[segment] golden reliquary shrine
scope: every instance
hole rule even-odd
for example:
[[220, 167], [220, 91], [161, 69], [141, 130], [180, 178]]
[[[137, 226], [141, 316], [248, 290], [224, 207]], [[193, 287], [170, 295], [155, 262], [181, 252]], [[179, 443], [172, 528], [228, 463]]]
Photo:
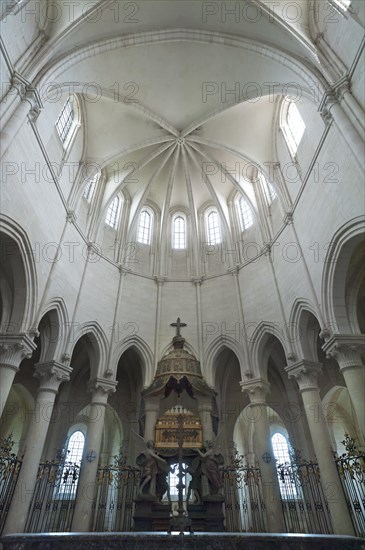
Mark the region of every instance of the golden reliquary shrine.
[[182, 413], [184, 417], [183, 424], [183, 448], [201, 448], [203, 444], [202, 441], [202, 425], [200, 419], [190, 411], [182, 407], [173, 407], [160, 416], [156, 424], [155, 448], [178, 448], [179, 429], [178, 416]]

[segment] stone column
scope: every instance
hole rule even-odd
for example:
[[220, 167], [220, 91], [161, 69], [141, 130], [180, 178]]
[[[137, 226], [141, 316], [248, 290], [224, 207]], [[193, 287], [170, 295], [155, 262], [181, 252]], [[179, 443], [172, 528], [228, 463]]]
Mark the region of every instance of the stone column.
[[320, 106], [321, 114], [325, 121], [329, 121], [332, 117], [337, 126], [340, 133], [346, 141], [359, 164], [359, 165], [363, 170], [365, 169], [364, 152], [364, 143], [363, 139], [359, 134], [357, 130], [343, 110], [343, 109], [333, 92], [325, 95]]
[[22, 334], [7, 335], [7, 334], [0, 335], [0, 418], [11, 389], [16, 372], [19, 370], [19, 365], [24, 358], [30, 358], [36, 346], [31, 337], [24, 333]]
[[36, 90], [26, 87], [21, 83], [17, 83], [15, 87], [21, 99], [15, 110], [8, 121], [3, 128], [0, 135], [1, 144], [0, 157], [4, 155], [8, 149], [11, 143], [25, 122], [28, 115], [31, 115], [32, 120], [35, 121], [40, 112], [42, 105], [39, 94]]
[[267, 523], [268, 531], [274, 533], [282, 533], [286, 532], [281, 500], [280, 490], [278, 481], [276, 463], [271, 442], [269, 422], [267, 412], [266, 395], [269, 391], [269, 385], [267, 381], [263, 379], [252, 379], [240, 383], [243, 391], [248, 393], [251, 403], [249, 410], [250, 418], [254, 434], [254, 449], [261, 473], [263, 494], [266, 511]]
[[360, 429], [365, 439], [365, 366], [362, 360], [362, 355], [365, 351], [365, 339], [363, 335], [334, 335], [324, 344], [323, 349], [328, 357], [333, 357], [337, 362], [344, 377], [356, 415]]
[[145, 421], [144, 438], [146, 442], [150, 440], [155, 441], [155, 429], [156, 425], [159, 415], [160, 408], [159, 399], [146, 399], [145, 404]]
[[54, 405], [55, 398], [58, 392], [58, 388], [62, 382], [69, 380], [71, 368], [52, 360], [51, 362], [35, 365], [35, 376], [40, 379], [40, 384], [35, 405], [35, 410], [31, 420], [25, 443], [25, 452], [22, 465], [13, 497], [5, 525], [3, 534], [23, 532], [27, 520], [29, 508], [33, 495], [36, 483], [38, 469]]
[[317, 377], [321, 372], [321, 364], [304, 360], [286, 367], [289, 378], [296, 378], [302, 398], [314, 448], [320, 471], [321, 483], [325, 496], [328, 497], [328, 505], [331, 515], [333, 528], [336, 534], [349, 535], [355, 534], [347, 505], [334, 459], [328, 430], [326, 424], [317, 382]]
[[97, 378], [89, 382], [88, 386], [92, 394], [89, 413], [89, 419], [78, 483], [75, 506], [72, 523], [71, 531], [76, 532], [87, 532], [91, 531], [93, 519], [93, 506], [95, 502], [97, 488], [96, 479], [97, 471], [100, 460], [100, 455], [101, 443], [104, 425], [105, 411], [109, 395], [114, 392], [118, 382], [114, 381]]
[[213, 432], [212, 420], [213, 404], [211, 399], [207, 400], [200, 398], [199, 407], [199, 413], [202, 424], [202, 429], [203, 445], [207, 441], [211, 441], [214, 439]]

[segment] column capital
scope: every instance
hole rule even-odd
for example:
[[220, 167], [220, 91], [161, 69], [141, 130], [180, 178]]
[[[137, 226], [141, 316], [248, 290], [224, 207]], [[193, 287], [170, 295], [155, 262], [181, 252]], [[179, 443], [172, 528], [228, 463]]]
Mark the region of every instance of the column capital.
[[145, 413], [146, 412], [153, 411], [158, 412], [160, 408], [160, 398], [158, 397], [151, 397], [153, 398], [149, 398], [145, 399], [144, 406]]
[[166, 279], [166, 277], [160, 276], [155, 276], [154, 278], [155, 282], [158, 286], [162, 286], [164, 283]]
[[365, 353], [365, 335], [356, 335], [336, 334], [331, 336], [322, 347], [323, 350], [328, 358], [334, 358], [338, 363], [342, 372], [345, 369], [363, 365], [362, 355]]
[[204, 278], [203, 276], [196, 276], [191, 278], [192, 283], [196, 286], [201, 286], [203, 282]]
[[11, 335], [5, 334], [0, 334], [0, 365], [5, 365], [13, 368], [17, 371], [21, 362], [25, 358], [30, 358], [36, 346], [32, 339], [36, 336], [36, 332], [27, 334], [26, 333], [12, 334]]
[[66, 222], [68, 222], [74, 224], [76, 223], [77, 218], [76, 214], [74, 210], [69, 210], [68, 208], [66, 215]]
[[38, 378], [40, 382], [38, 392], [47, 391], [57, 393], [60, 385], [65, 381], [69, 381], [72, 368], [61, 363], [53, 360], [48, 362], [35, 364], [35, 370], [34, 377]]
[[242, 381], [241, 380], [240, 384], [242, 392], [247, 392], [250, 398], [251, 404], [266, 404], [266, 396], [270, 391], [270, 385], [266, 379], [260, 378], [251, 379]]
[[93, 403], [104, 404], [106, 405], [109, 395], [116, 391], [117, 381], [100, 378], [96, 377], [87, 383], [88, 391], [92, 393], [91, 402]]
[[289, 378], [295, 378], [297, 382], [301, 393], [309, 390], [318, 389], [317, 379], [318, 375], [322, 373], [322, 366], [320, 363], [304, 360], [300, 361], [284, 368], [287, 373]]
[[291, 210], [286, 212], [284, 218], [283, 217], [283, 222], [285, 225], [289, 225], [293, 223], [293, 210], [292, 212]]

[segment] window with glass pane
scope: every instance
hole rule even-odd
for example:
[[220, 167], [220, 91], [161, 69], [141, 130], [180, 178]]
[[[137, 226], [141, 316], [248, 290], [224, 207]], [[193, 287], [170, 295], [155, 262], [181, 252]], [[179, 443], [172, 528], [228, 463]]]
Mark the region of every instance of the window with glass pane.
[[75, 498], [78, 480], [79, 478], [79, 472], [85, 441], [85, 437], [81, 431], [75, 431], [71, 436], [68, 443], [67, 451], [60, 481], [60, 485], [58, 489], [58, 498]]
[[252, 211], [248, 203], [245, 199], [244, 197], [241, 197], [239, 201], [239, 209], [241, 228], [242, 231], [248, 228], [253, 225], [253, 216]]
[[287, 113], [287, 135], [289, 142], [290, 147], [294, 155], [298, 148], [300, 142], [303, 136], [305, 129], [305, 125], [297, 107], [294, 102], [290, 102]]
[[[179, 482], [178, 471], [179, 473], [179, 464], [175, 464], [171, 465], [170, 470], [168, 484], [169, 482], [170, 494], [171, 497], [178, 495], [178, 491], [177, 486]], [[183, 496], [185, 497], [187, 493], [187, 488], [189, 479], [186, 478], [186, 473], [183, 474], [182, 483], [186, 486], [183, 490]], [[182, 465], [183, 471], [188, 471], [188, 465], [184, 463]]]
[[181, 216], [177, 216], [174, 220], [173, 225], [173, 248], [178, 249], [185, 249], [186, 247], [186, 238], [185, 221]]
[[334, 0], [334, 3], [344, 10], [345, 11], [347, 11], [351, 3], [351, 0]]
[[279, 485], [282, 498], [289, 499], [298, 498], [296, 486], [292, 479], [291, 473], [295, 467], [291, 465], [291, 460], [289, 450], [289, 446], [287, 440], [281, 433], [277, 432], [271, 438], [273, 450], [277, 464], [283, 464], [287, 463], [287, 468], [283, 469], [282, 475], [278, 475]]
[[86, 200], [90, 200], [94, 187], [94, 185], [98, 177], [97, 174], [95, 177], [90, 179], [86, 184], [84, 189], [83, 196]]
[[118, 194], [110, 204], [108, 208], [106, 217], [105, 222], [105, 223], [109, 225], [110, 227], [115, 228], [116, 226], [118, 215], [120, 200]]
[[69, 97], [66, 102], [56, 122], [56, 128], [60, 138], [63, 144], [65, 142], [68, 136], [71, 129], [74, 118], [73, 102], [72, 97]]
[[144, 210], [143, 210], [140, 215], [139, 223], [137, 241], [143, 244], [150, 244], [151, 238], [151, 215], [148, 211]]
[[208, 245], [212, 245], [221, 243], [221, 234], [219, 218], [217, 212], [213, 211], [208, 214], [207, 218], [208, 236]]
[[276, 198], [277, 194], [274, 187], [273, 186], [270, 181], [263, 177], [264, 186], [266, 197], [268, 204], [272, 204], [270, 203]]

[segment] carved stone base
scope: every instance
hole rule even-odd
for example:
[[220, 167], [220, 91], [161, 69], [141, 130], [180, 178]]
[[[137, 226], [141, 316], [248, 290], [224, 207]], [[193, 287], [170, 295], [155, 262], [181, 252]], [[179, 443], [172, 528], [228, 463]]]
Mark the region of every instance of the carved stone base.
[[140, 496], [135, 499], [134, 526], [134, 531], [147, 532], [165, 531], [166, 533], [169, 529], [170, 513], [170, 505], [162, 504], [155, 499], [157, 498], [151, 499], [148, 495], [146, 499], [144, 496]]
[[208, 497], [204, 497], [202, 504], [189, 504], [187, 510], [192, 523], [192, 528], [193, 532], [224, 532], [225, 530], [224, 524], [223, 503], [224, 498], [220, 495], [211, 495]]

